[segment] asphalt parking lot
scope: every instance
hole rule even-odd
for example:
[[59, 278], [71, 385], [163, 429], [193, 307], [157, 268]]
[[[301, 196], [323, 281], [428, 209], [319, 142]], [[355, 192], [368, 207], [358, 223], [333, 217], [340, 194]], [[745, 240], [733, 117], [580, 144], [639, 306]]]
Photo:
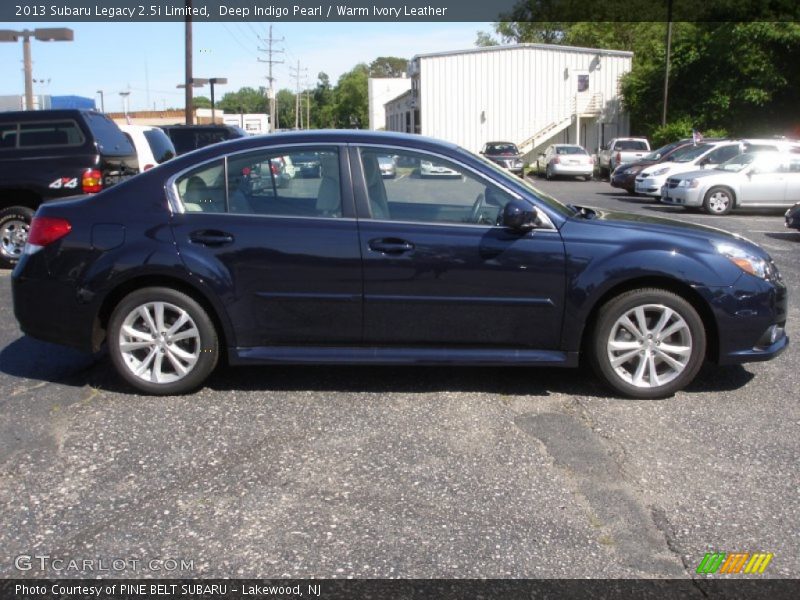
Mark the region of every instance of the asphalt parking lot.
[[[590, 373], [581, 370], [334, 367], [265, 367], [219, 370], [202, 391], [188, 397], [141, 397], [117, 380], [106, 357], [89, 357], [22, 336], [11, 313], [9, 272], [0, 272], [0, 516], [0, 577], [161, 576], [380, 578], [691, 577], [706, 552], [770, 552], [775, 555], [762, 577], [800, 577], [797, 533], [800, 529], [800, 412], [797, 405], [798, 309], [800, 233], [786, 231], [779, 212], [711, 217], [616, 193], [606, 182], [534, 180], [537, 186], [566, 202], [673, 217], [735, 230], [769, 249], [791, 290], [788, 334], [796, 340], [777, 361], [734, 367], [708, 367], [690, 388], [665, 401], [636, 401], [612, 398]], [[102, 573], [53, 568], [52, 560], [125, 560], [125, 568]], [[52, 557], [21, 572], [14, 564], [20, 555]]]

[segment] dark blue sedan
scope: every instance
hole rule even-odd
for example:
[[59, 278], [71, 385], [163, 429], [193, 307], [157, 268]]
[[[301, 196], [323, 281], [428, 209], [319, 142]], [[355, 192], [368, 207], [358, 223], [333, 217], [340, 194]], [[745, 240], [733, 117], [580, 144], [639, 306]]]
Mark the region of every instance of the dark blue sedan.
[[[767, 252], [751, 242], [719, 230], [662, 219], [564, 205], [489, 162], [458, 147], [418, 136], [347, 131], [324, 131], [269, 135], [225, 142], [184, 155], [99, 194], [43, 205], [34, 218], [25, 252], [13, 274], [14, 312], [27, 335], [93, 352], [106, 343], [115, 368], [134, 388], [153, 394], [183, 394], [203, 384], [224, 351], [230, 364], [432, 364], [576, 367], [583, 356], [616, 393], [639, 398], [666, 397], [690, 383], [706, 359], [723, 364], [771, 359], [786, 347], [787, 289]], [[282, 181], [273, 165], [312, 155], [319, 159], [319, 172]], [[379, 165], [381, 156], [396, 156], [396, 178], [383, 179]], [[422, 177], [422, 163], [459, 175], [445, 178]]]

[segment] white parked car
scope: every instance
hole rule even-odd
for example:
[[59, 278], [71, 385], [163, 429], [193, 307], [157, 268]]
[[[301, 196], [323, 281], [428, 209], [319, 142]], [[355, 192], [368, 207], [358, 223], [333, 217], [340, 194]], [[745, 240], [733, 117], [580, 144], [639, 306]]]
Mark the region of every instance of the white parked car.
[[545, 176], [548, 180], [558, 176], [584, 177], [587, 181], [591, 179], [594, 169], [594, 160], [582, 146], [571, 144], [555, 144], [550, 146], [538, 156], [536, 163], [537, 174]]
[[661, 202], [689, 207], [701, 207], [708, 213], [714, 215], [724, 215], [734, 208], [745, 206], [760, 207], [774, 207], [789, 206], [800, 201], [800, 154], [783, 153], [770, 151], [743, 153], [712, 169], [689, 172], [668, 178], [661, 197]]
[[420, 177], [432, 177], [436, 176], [441, 177], [460, 177], [461, 173], [455, 170], [441, 164], [426, 160], [420, 160]]
[[800, 151], [800, 143], [781, 140], [767, 140], [748, 139], [744, 140], [730, 140], [700, 143], [692, 149], [683, 153], [672, 161], [656, 164], [643, 170], [635, 179], [635, 192], [660, 198], [664, 186], [668, 178], [683, 173], [714, 167], [744, 152], [769, 151]]
[[168, 135], [161, 129], [155, 126], [124, 124], [120, 124], [119, 128], [132, 143], [137, 153], [140, 171], [146, 171], [176, 156], [176, 150]]

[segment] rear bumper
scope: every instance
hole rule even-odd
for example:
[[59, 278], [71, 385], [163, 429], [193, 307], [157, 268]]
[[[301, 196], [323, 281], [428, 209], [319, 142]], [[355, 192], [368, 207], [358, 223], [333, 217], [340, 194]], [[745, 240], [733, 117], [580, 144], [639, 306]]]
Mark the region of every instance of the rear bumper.
[[79, 301], [79, 296], [74, 285], [64, 283], [45, 276], [19, 276], [27, 256], [23, 258], [13, 274], [11, 282], [14, 313], [22, 331], [26, 334], [40, 340], [72, 347], [85, 352], [94, 352], [92, 337], [95, 311], [90, 304]]
[[554, 175], [565, 176], [592, 176], [594, 169], [594, 165], [567, 165], [559, 164], [557, 165], [552, 165], [551, 170]]

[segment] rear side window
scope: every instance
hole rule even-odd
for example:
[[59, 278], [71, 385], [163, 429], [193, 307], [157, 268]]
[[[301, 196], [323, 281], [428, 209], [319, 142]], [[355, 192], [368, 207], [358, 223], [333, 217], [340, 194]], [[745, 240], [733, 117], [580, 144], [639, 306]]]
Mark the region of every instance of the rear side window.
[[174, 157], [175, 155], [175, 148], [167, 135], [160, 129], [144, 130], [144, 136], [150, 147], [156, 162], [159, 164]]
[[83, 142], [84, 138], [77, 124], [73, 121], [43, 121], [34, 123], [21, 123], [19, 133], [19, 146], [23, 148], [79, 145]]
[[135, 155], [135, 151], [133, 146], [113, 121], [104, 114], [94, 113], [84, 113], [86, 117], [86, 121], [97, 143], [99, 151], [106, 154], [118, 156], [123, 155]]

